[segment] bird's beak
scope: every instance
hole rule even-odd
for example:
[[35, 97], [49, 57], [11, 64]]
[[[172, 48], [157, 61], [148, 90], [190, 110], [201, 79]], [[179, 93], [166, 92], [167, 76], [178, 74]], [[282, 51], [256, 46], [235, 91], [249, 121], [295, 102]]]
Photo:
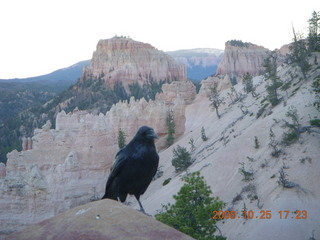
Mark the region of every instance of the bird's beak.
[[155, 139], [159, 139], [159, 137], [155, 131], [153, 131], [150, 135], [150, 137]]

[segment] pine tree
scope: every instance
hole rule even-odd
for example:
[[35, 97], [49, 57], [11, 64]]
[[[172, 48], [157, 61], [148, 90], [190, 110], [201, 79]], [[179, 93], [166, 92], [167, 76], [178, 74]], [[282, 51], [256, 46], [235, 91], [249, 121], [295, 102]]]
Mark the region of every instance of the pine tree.
[[253, 84], [253, 78], [251, 74], [247, 72], [248, 73], [245, 73], [243, 77], [243, 81], [244, 89], [246, 93], [250, 93], [251, 92], [253, 97], [254, 96], [255, 96]]
[[172, 110], [168, 110], [167, 115], [166, 124], [168, 128], [167, 145], [167, 146], [171, 146], [172, 145], [174, 141], [175, 127], [173, 111]]
[[126, 146], [126, 136], [122, 129], [120, 128], [119, 127], [118, 134], [118, 145], [120, 149], [121, 149]]
[[215, 109], [218, 118], [220, 119], [220, 117], [218, 109], [222, 102], [222, 98], [221, 100], [220, 95], [217, 88], [218, 86], [216, 82], [213, 87], [210, 88], [210, 90], [209, 101], [211, 102], [210, 105], [211, 106], [214, 111]]
[[295, 64], [299, 67], [304, 78], [305, 79], [307, 79], [307, 72], [308, 72], [310, 68], [310, 64], [308, 62], [308, 58], [310, 54], [310, 52], [307, 47], [307, 42], [303, 37], [302, 35], [296, 33], [294, 28], [292, 28], [293, 30], [293, 36], [294, 34], [293, 42], [289, 47], [291, 52], [287, 55], [288, 57], [289, 63]]
[[320, 51], [320, 25], [319, 20], [320, 22], [320, 16], [319, 12], [313, 11], [312, 16], [308, 21], [309, 23], [308, 45], [308, 48], [310, 52]]
[[207, 141], [208, 140], [208, 136], [207, 138], [204, 127], [202, 127], [201, 130], [201, 137], [203, 141]]
[[173, 149], [173, 155], [172, 164], [175, 168], [176, 173], [177, 172], [181, 172], [185, 170], [192, 164], [192, 160], [191, 155], [187, 150], [185, 147], [181, 147], [179, 144], [177, 147]]
[[278, 77], [277, 72], [277, 53], [273, 50], [264, 61], [264, 65], [263, 66], [265, 69], [264, 77], [268, 82], [267, 86], [266, 84], [266, 89], [268, 93], [268, 101], [270, 102], [272, 106], [276, 106], [279, 102], [279, 100], [277, 90], [281, 85], [280, 77]]
[[190, 175], [182, 179], [185, 183], [177, 194], [172, 197], [176, 200], [175, 204], [163, 205], [164, 211], [155, 215], [156, 219], [187, 234], [196, 239], [201, 240], [222, 240], [227, 238], [213, 235], [216, 231], [217, 228], [215, 224], [221, 219], [213, 219], [212, 212], [215, 211], [220, 211], [225, 205], [225, 203], [217, 198], [211, 196], [212, 193], [209, 186], [205, 183], [204, 179], [199, 172], [195, 172]]

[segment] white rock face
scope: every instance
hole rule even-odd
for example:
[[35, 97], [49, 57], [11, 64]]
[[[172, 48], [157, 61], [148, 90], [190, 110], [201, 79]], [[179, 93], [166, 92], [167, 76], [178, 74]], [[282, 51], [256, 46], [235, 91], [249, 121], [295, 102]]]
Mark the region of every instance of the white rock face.
[[263, 47], [252, 44], [248, 44], [248, 46], [232, 46], [227, 42], [225, 46], [224, 54], [223, 59], [220, 63], [218, 67], [217, 74], [221, 75], [225, 75], [227, 74], [235, 76], [240, 76], [248, 72], [249, 73], [254, 76], [260, 75], [263, 70], [263, 64], [269, 50]]

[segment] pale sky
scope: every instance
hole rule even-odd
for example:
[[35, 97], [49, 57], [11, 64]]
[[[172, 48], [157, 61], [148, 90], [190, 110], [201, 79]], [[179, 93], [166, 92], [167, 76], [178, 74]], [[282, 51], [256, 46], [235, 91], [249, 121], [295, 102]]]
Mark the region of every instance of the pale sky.
[[232, 39], [236, 39], [260, 45], [272, 50], [292, 41], [292, 23], [298, 32], [307, 32], [308, 21], [313, 11], [320, 11], [320, 0], [314, 0], [205, 0], [85, 0], [0, 0], [0, 79], [30, 77], [49, 73], [55, 70], [66, 67], [83, 60], [91, 59], [93, 53], [99, 40], [111, 38], [116, 35], [130, 36], [133, 40], [149, 43], [160, 50], [167, 51], [196, 48], [213, 48], [224, 49], [225, 42]]

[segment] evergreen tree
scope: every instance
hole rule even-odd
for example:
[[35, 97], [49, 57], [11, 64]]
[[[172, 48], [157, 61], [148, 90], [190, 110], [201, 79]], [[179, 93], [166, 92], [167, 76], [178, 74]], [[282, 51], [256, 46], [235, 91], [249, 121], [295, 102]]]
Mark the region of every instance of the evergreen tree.
[[312, 17], [308, 20], [309, 24], [308, 44], [308, 48], [310, 52], [320, 51], [320, 25], [319, 20], [320, 22], [320, 16], [319, 12], [314, 11], [312, 14]]
[[287, 55], [288, 57], [289, 63], [295, 64], [300, 68], [301, 72], [303, 75], [304, 79], [307, 79], [307, 72], [308, 72], [310, 68], [310, 64], [308, 62], [308, 58], [310, 54], [310, 53], [307, 47], [307, 42], [303, 37], [303, 36], [296, 33], [294, 27], [293, 30], [293, 36], [294, 34], [293, 42], [289, 47], [291, 52]]
[[187, 150], [185, 147], [181, 147], [179, 144], [177, 147], [173, 149], [173, 155], [172, 164], [175, 168], [176, 173], [177, 172], [181, 172], [185, 170], [192, 164], [192, 160], [191, 155]]
[[174, 141], [175, 127], [173, 111], [172, 110], [168, 110], [167, 115], [166, 124], [168, 128], [167, 145], [167, 146], [171, 146], [172, 145]]
[[222, 102], [222, 98], [221, 100], [220, 95], [217, 88], [217, 83], [214, 83], [214, 86], [210, 88], [210, 90], [209, 101], [211, 102], [210, 105], [211, 106], [214, 111], [215, 109], [218, 118], [220, 119], [220, 115], [218, 109]]
[[208, 140], [208, 136], [207, 138], [204, 127], [202, 127], [201, 132], [201, 137], [203, 141], [207, 141]]
[[246, 93], [250, 93], [251, 92], [253, 97], [254, 96], [255, 96], [253, 84], [253, 78], [251, 74], [247, 72], [248, 73], [245, 73], [243, 77], [243, 81], [244, 89]]
[[155, 215], [156, 219], [180, 231], [185, 233], [198, 240], [222, 240], [227, 238], [220, 236], [213, 236], [217, 228], [215, 224], [221, 219], [213, 219], [212, 212], [215, 211], [220, 211], [225, 205], [225, 203], [217, 198], [209, 196], [212, 194], [209, 186], [205, 183], [204, 179], [199, 172], [195, 172], [190, 175], [182, 179], [185, 183], [181, 188], [177, 195], [172, 196], [176, 200], [175, 204], [163, 205], [164, 211]]
[[319, 76], [315, 78], [312, 85], [313, 86], [313, 90], [315, 93], [316, 94], [315, 99], [314, 106], [318, 109], [316, 110], [320, 111], [320, 76]]
[[122, 129], [120, 128], [119, 127], [118, 134], [118, 145], [120, 149], [121, 149], [126, 146], [126, 136]]
[[266, 89], [268, 93], [268, 101], [270, 102], [272, 106], [276, 106], [279, 102], [279, 100], [277, 90], [281, 85], [280, 77], [278, 77], [277, 72], [277, 53], [273, 50], [264, 61], [264, 65], [263, 66], [265, 69], [264, 77], [268, 82], [267, 86], [266, 84]]

